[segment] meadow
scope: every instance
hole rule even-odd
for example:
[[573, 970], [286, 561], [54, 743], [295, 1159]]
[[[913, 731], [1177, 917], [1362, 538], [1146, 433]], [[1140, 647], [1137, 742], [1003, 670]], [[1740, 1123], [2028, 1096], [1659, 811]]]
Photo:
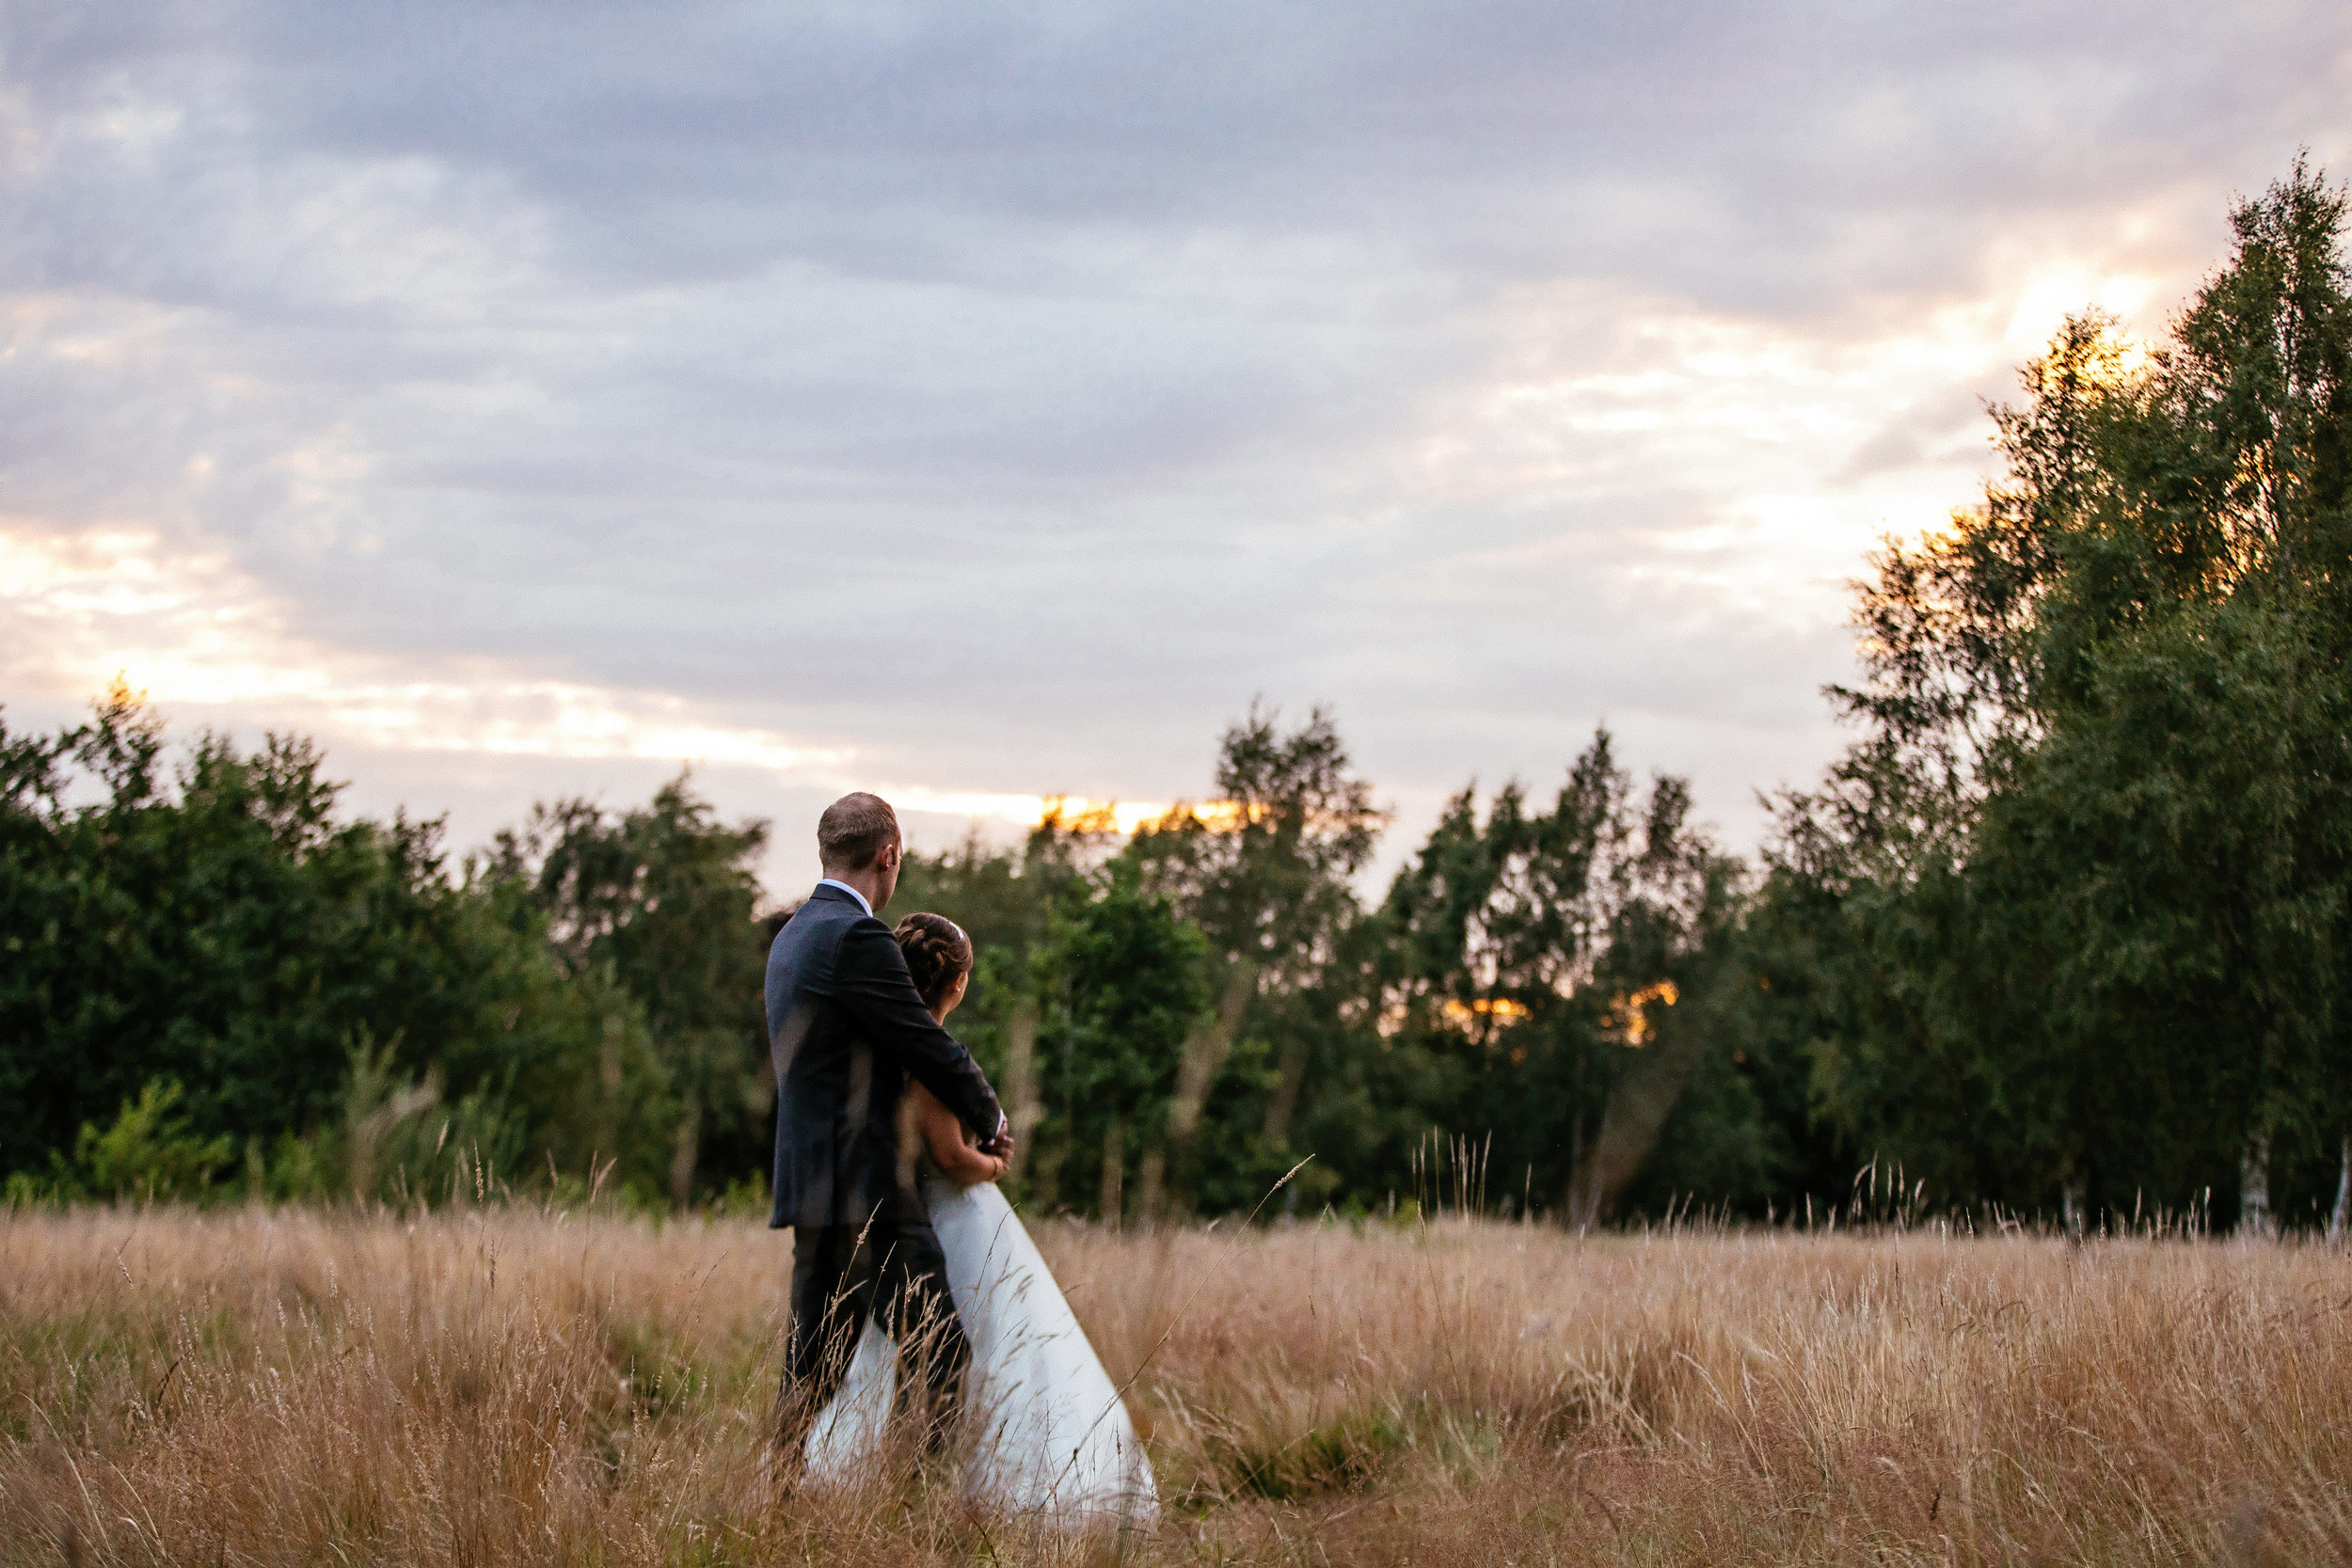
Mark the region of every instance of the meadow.
[[0, 1561], [73, 1564], [1994, 1562], [2226, 1563], [2352, 1561], [2352, 1259], [2315, 1244], [1957, 1234], [1938, 1226], [1859, 1234], [1684, 1227], [1580, 1238], [1545, 1227], [1458, 1220], [1125, 1232], [1048, 1223], [1039, 1237], [1146, 1433], [1167, 1506], [1152, 1528], [1066, 1536], [977, 1512], [915, 1469], [774, 1505], [757, 1481], [775, 1375], [787, 1239], [739, 1219], [657, 1220], [496, 1205], [414, 1216], [292, 1209], [20, 1211], [0, 1221]]

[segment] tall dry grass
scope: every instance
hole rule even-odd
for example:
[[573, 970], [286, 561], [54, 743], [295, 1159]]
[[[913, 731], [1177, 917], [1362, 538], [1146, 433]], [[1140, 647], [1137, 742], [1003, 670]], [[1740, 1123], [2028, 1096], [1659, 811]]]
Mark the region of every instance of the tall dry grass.
[[2352, 1560], [2352, 1263], [2321, 1248], [2170, 1242], [1691, 1233], [1577, 1240], [1548, 1229], [1478, 1224], [1127, 1236], [1049, 1226], [1040, 1238], [1146, 1432], [1169, 1506], [1157, 1528], [1123, 1537], [1063, 1538], [976, 1513], [918, 1475], [769, 1507], [757, 1483], [789, 1243], [755, 1227], [479, 1211], [422, 1219], [164, 1211], [14, 1216], [0, 1223], [0, 1557], [9, 1563], [1326, 1562], [2302, 1562]]

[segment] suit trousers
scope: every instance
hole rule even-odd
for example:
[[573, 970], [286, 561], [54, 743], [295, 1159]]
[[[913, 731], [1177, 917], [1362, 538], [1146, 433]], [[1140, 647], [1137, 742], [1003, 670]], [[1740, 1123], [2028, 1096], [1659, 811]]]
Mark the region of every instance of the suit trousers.
[[970, 1356], [969, 1344], [950, 1292], [944, 1252], [928, 1218], [917, 1210], [912, 1217], [891, 1218], [886, 1211], [866, 1227], [795, 1227], [789, 1356], [778, 1405], [778, 1438], [786, 1464], [797, 1469], [817, 1416], [838, 1391], [868, 1319], [876, 1318], [899, 1349], [899, 1409], [918, 1418], [925, 1450], [940, 1449], [952, 1433]]

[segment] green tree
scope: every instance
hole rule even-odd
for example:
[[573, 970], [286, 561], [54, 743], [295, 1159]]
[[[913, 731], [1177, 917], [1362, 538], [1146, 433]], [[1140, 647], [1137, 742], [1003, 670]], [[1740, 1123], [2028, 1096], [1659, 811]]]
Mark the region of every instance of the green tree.
[[[596, 1074], [608, 1105], [609, 1152], [624, 1156], [640, 1180], [657, 1165], [673, 1202], [690, 1201], [709, 1139], [729, 1139], [729, 1170], [757, 1169], [758, 1137], [774, 1093], [762, 1009], [765, 927], [755, 918], [760, 891], [753, 867], [767, 845], [766, 822], [723, 826], [683, 775], [661, 787], [646, 806], [614, 814], [580, 798], [539, 805], [520, 830], [501, 834], [489, 863], [496, 876], [526, 891], [567, 974], [584, 983], [614, 986], [636, 1004], [651, 1044], [653, 1074], [634, 1073], [624, 1035], [600, 1040]], [[669, 1120], [664, 1159], [641, 1135], [647, 1118]]]
[[1738, 868], [1688, 822], [1690, 793], [1680, 779], [1660, 778], [1643, 798], [1602, 731], [1574, 765], [1549, 811], [1534, 811], [1517, 784], [1497, 792], [1482, 824], [1471, 790], [1453, 800], [1419, 855], [1396, 877], [1384, 908], [1390, 971], [1382, 1008], [1387, 1053], [1419, 1058], [1422, 1113], [1438, 1112], [1456, 1133], [1491, 1136], [1488, 1177], [1517, 1198], [1565, 1211], [1572, 1223], [1587, 1226], [1604, 1214], [1652, 1157], [1661, 1130], [1705, 1056], [1728, 1050], [1686, 1002], [1712, 976], [1711, 948], [1734, 912]]
[[2210, 1183], [2257, 1228], [2267, 1224], [2275, 1143], [2344, 1148], [2340, 954], [2344, 952], [2344, 657], [2352, 643], [2352, 302], [2341, 248], [2345, 198], [2299, 163], [2288, 179], [2232, 213], [2237, 247], [2153, 353], [2137, 361], [2100, 317], [2075, 320], [2025, 376], [2029, 400], [1994, 416], [2010, 475], [1944, 533], [1883, 554], [1859, 607], [1867, 681], [1837, 696], [1866, 732], [1818, 793], [1788, 799], [1766, 897], [1784, 923], [1805, 911], [1824, 934], [1802, 992], [1814, 1017], [1818, 1103], [1852, 1143], [1932, 1169], [1950, 1195], [2074, 1211], [2143, 1197], [2179, 1207]]
[[[1184, 1045], [1204, 1006], [1208, 989], [1208, 943], [1198, 928], [1180, 918], [1167, 898], [1145, 891], [1133, 864], [1118, 862], [1099, 876], [1067, 885], [1049, 911], [1048, 931], [1034, 958], [1031, 981], [1042, 1004], [1035, 1078], [1044, 1114], [1033, 1132], [1030, 1189], [1044, 1205], [1090, 1212], [1114, 1225], [1129, 1212], [1152, 1218], [1165, 1161], [1169, 1112], [1181, 1077]], [[1145, 1178], [1138, 1191], [1128, 1187], [1139, 1163]]]
[[363, 1035], [388, 1043], [413, 1072], [437, 1062], [466, 1064], [450, 1077], [460, 1093], [489, 1085], [512, 1064], [564, 1050], [564, 1022], [536, 1006], [557, 984], [534, 924], [511, 918], [450, 871], [435, 822], [344, 820], [315, 747], [275, 735], [249, 756], [217, 735], [198, 736], [167, 772], [161, 720], [119, 688], [86, 724], [53, 736], [0, 736], [7, 792], [0, 816], [0, 1080], [16, 1112], [0, 1139], [0, 1165], [28, 1171], [158, 1080], [179, 1082], [191, 1137], [237, 1139], [315, 1133], [338, 1117], [350, 1049]]
[[908, 852], [891, 913], [930, 911], [957, 921], [975, 944], [976, 974], [952, 1027], [992, 1078], [1016, 1131], [1017, 1148], [1008, 1190], [1020, 1194], [1031, 1186], [1037, 1131], [1046, 1116], [1040, 1078], [1039, 1039], [1045, 998], [1041, 959], [1058, 908], [1073, 898], [1085, 899], [1094, 887], [1118, 835], [1109, 811], [1071, 812], [1056, 800], [1019, 845], [991, 844], [974, 832], [961, 844], [935, 854]]
[[2019, 1022], [2018, 1091], [2042, 1097], [2024, 1123], [2054, 1132], [2043, 1158], [2092, 1208], [2127, 1206], [2137, 1191], [2175, 1195], [2235, 1183], [2248, 1223], [2267, 1225], [2275, 1152], [2296, 1154], [2298, 1197], [2317, 1200], [2313, 1159], [2347, 1124], [2340, 1029], [2352, 852], [2352, 690], [2325, 673], [2310, 637], [2317, 622], [2235, 595], [2221, 604], [2179, 606], [2111, 639], [2090, 662], [2091, 687], [2058, 710], [2049, 734], [1988, 804], [1968, 879], [1978, 903], [2001, 915], [1984, 924], [1991, 958], [2019, 979], [2040, 1017]]
[[[1304, 1152], [1298, 1124], [1318, 1122], [1318, 1101], [1349, 1100], [1346, 1070], [1361, 1054], [1375, 977], [1370, 950], [1357, 930], [1364, 917], [1353, 880], [1368, 863], [1387, 818], [1354, 768], [1329, 713], [1320, 708], [1286, 733], [1276, 710], [1256, 705], [1223, 736], [1215, 777], [1216, 800], [1180, 807], [1136, 832], [1120, 857], [1204, 935], [1216, 960], [1216, 1005], [1190, 1039], [1171, 1117], [1170, 1164], [1183, 1202], [1214, 1210], [1249, 1207]], [[1289, 1197], [1327, 1196], [1338, 1180], [1327, 1168], [1307, 1171]], [[1196, 1145], [1207, 1141], [1219, 1150], [1214, 1164], [1195, 1160]]]

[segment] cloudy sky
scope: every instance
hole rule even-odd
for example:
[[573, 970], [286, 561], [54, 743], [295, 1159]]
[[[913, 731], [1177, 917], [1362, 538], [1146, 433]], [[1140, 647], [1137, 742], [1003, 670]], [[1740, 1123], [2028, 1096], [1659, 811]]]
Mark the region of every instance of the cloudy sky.
[[1218, 729], [1258, 696], [1295, 712], [1326, 701], [1409, 839], [1466, 780], [1547, 784], [1601, 721], [1638, 768], [1687, 772], [1727, 841], [1755, 842], [1754, 790], [1809, 778], [1839, 743], [1816, 689], [1848, 670], [1844, 585], [1876, 536], [1931, 526], [1977, 490], [1990, 464], [1982, 406], [2068, 312], [2096, 302], [2151, 334], [2224, 251], [2227, 202], [2277, 178], [2297, 150], [2352, 172], [2352, 11], [2336, 3], [2073, 5], [87, 5], [34, 0], [0, 11], [0, 717], [17, 728], [67, 721], [119, 672], [180, 726], [314, 733], [361, 810], [446, 812], [461, 847], [558, 792], [636, 800], [687, 759], [724, 811], [775, 819], [779, 892], [806, 880], [815, 812], [846, 786], [892, 794], [923, 843], [1023, 817], [1048, 792], [1150, 803], [1203, 791]]

